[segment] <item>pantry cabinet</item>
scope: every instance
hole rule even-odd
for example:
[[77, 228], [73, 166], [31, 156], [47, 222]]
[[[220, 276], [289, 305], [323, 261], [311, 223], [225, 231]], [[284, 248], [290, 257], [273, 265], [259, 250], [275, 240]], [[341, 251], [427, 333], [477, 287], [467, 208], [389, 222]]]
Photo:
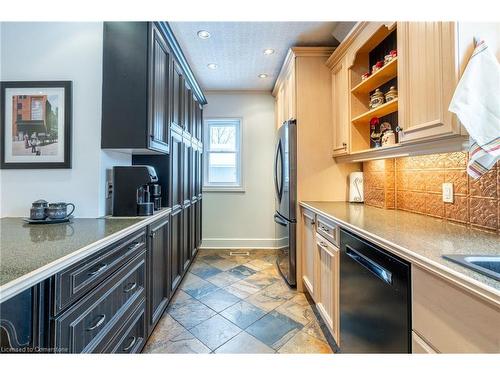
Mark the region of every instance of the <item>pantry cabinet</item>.
[[456, 47], [457, 43], [456, 23], [450, 22], [398, 22], [397, 28], [398, 38], [399, 110], [399, 122], [403, 130], [401, 142], [403, 143], [420, 140], [437, 138], [460, 134], [460, 127], [456, 118], [448, 109], [457, 81]]

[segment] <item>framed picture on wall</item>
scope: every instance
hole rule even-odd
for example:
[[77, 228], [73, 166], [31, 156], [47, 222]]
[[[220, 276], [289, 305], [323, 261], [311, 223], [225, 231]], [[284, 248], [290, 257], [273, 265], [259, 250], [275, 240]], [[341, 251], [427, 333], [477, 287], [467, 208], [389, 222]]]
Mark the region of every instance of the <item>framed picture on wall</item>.
[[72, 81], [7, 81], [1, 83], [1, 120], [0, 168], [5, 169], [32, 169], [71, 168]]

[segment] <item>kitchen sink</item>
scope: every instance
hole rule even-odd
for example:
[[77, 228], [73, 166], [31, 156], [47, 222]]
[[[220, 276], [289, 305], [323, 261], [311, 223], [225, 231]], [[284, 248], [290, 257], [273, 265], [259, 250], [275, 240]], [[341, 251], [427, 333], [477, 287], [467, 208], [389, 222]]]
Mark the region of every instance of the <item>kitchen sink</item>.
[[447, 259], [476, 271], [492, 278], [496, 280], [500, 281], [500, 256], [491, 255], [443, 255], [443, 258]]

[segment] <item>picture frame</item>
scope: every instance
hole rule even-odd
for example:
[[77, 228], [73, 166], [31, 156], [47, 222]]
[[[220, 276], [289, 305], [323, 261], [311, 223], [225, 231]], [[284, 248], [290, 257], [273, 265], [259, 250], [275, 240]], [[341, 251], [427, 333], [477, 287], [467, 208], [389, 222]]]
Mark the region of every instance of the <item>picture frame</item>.
[[0, 123], [0, 169], [51, 169], [55, 168], [66, 169], [71, 169], [72, 115], [72, 81], [2, 81], [0, 85], [0, 106], [1, 110]]

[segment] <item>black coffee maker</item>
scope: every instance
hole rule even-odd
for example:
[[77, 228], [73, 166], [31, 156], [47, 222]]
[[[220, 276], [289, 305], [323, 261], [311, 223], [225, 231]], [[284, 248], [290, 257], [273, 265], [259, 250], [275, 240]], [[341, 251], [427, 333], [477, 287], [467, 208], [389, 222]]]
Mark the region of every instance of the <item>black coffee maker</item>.
[[113, 167], [113, 205], [112, 212], [113, 216], [143, 216], [152, 215], [154, 211], [161, 209], [161, 188], [159, 184], [155, 169], [153, 167], [144, 165], [134, 165], [132, 166], [117, 166]]

